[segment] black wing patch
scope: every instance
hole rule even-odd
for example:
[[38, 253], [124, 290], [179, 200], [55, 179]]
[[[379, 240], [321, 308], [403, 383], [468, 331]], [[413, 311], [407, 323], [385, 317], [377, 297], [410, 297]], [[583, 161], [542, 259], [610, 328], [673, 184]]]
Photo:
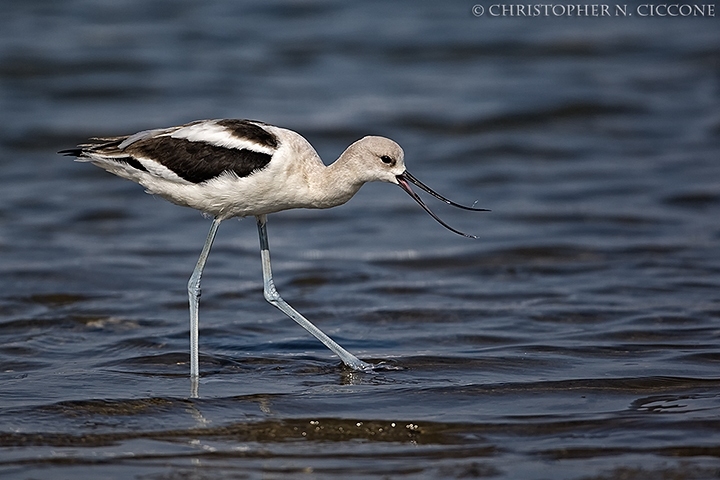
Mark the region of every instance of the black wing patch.
[[[270, 154], [241, 149], [221, 147], [206, 143], [164, 136], [150, 138], [133, 143], [124, 149], [124, 153], [137, 157], [151, 159], [163, 165], [185, 180], [194, 183], [200, 183], [218, 176], [227, 171], [235, 173], [239, 177], [246, 177], [268, 165], [272, 157]], [[124, 158], [117, 158], [136, 168], [138, 167]], [[268, 133], [259, 127], [262, 132]], [[275, 137], [271, 135], [276, 144]]]
[[229, 119], [223, 119], [216, 122], [219, 125], [224, 127], [235, 137], [243, 139], [274, 149], [278, 147], [278, 141], [275, 135], [274, 135], [255, 123], [247, 120]]
[[120, 157], [113, 160], [118, 161], [119, 161], [127, 163], [130, 166], [138, 170], [145, 171], [143, 172], [148, 172], [148, 170], [137, 160], [131, 157]]

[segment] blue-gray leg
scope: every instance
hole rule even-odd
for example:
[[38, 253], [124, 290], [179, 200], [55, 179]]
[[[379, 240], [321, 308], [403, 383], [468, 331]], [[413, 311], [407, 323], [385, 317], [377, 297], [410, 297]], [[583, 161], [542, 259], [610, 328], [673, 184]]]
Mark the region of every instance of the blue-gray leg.
[[214, 218], [211, 227], [197, 263], [188, 283], [188, 291], [190, 310], [190, 374], [192, 379], [197, 379], [199, 376], [199, 342], [198, 338], [199, 328], [198, 308], [201, 291], [200, 284], [203, 271], [221, 220]]
[[266, 300], [287, 315], [319, 340], [338, 356], [346, 365], [356, 370], [363, 371], [368, 371], [373, 369], [373, 365], [360, 360], [339, 345], [282, 299], [277, 291], [273, 281], [271, 267], [267, 232], [266, 227], [266, 215], [256, 216], [260, 243], [263, 276], [264, 294]]

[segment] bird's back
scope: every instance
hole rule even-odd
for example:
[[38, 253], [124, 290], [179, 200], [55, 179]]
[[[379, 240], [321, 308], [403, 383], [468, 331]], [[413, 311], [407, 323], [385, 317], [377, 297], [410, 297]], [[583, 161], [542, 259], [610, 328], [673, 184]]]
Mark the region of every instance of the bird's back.
[[215, 216], [226, 217], [262, 214], [292, 208], [313, 206], [310, 184], [314, 174], [324, 167], [313, 147], [300, 135], [292, 131], [249, 120], [224, 119], [220, 120], [202, 120], [175, 127], [142, 131], [132, 135], [114, 137], [92, 138], [91, 142], [60, 152], [94, 164], [114, 174], [141, 184], [152, 194], [157, 194], [177, 204], [191, 207]]

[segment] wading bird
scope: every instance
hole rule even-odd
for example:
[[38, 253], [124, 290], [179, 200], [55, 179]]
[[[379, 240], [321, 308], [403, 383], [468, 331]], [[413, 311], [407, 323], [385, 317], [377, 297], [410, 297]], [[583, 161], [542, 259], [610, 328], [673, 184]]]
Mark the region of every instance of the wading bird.
[[75, 157], [79, 161], [92, 163], [116, 175], [141, 184], [149, 193], [158, 195], [176, 204], [191, 207], [213, 217], [212, 225], [188, 285], [190, 312], [190, 373], [192, 378], [199, 377], [198, 342], [198, 312], [201, 276], [219, 225], [223, 220], [234, 217], [256, 216], [259, 235], [265, 299], [299, 324], [333, 351], [347, 366], [360, 371], [372, 370], [374, 366], [357, 358], [331, 339], [281, 298], [273, 283], [266, 225], [266, 215], [293, 208], [328, 208], [344, 204], [367, 182], [380, 181], [398, 185], [441, 225], [455, 233], [472, 238], [476, 238], [451, 227], [433, 213], [411, 188], [410, 183], [450, 205], [467, 210], [482, 211], [486, 210], [457, 204], [436, 193], [409, 173], [405, 168], [403, 150], [396, 142], [380, 136], [367, 136], [350, 145], [333, 164], [326, 166], [309, 142], [296, 132], [257, 121], [232, 119], [199, 120], [175, 127], [142, 131], [128, 136], [98, 138], [59, 153]]

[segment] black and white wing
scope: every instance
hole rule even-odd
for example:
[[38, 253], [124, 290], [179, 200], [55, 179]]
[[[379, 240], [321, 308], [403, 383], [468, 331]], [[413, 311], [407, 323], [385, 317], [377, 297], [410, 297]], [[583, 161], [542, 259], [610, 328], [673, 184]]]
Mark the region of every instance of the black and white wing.
[[267, 166], [280, 145], [279, 139], [260, 122], [234, 119], [213, 120], [202, 120], [175, 127], [142, 131], [128, 136], [90, 139], [95, 143], [81, 144], [76, 148], [59, 152], [76, 158], [81, 161], [89, 161], [111, 172], [138, 182], [145, 174], [172, 182], [198, 184], [228, 173], [240, 177], [247, 177]]

